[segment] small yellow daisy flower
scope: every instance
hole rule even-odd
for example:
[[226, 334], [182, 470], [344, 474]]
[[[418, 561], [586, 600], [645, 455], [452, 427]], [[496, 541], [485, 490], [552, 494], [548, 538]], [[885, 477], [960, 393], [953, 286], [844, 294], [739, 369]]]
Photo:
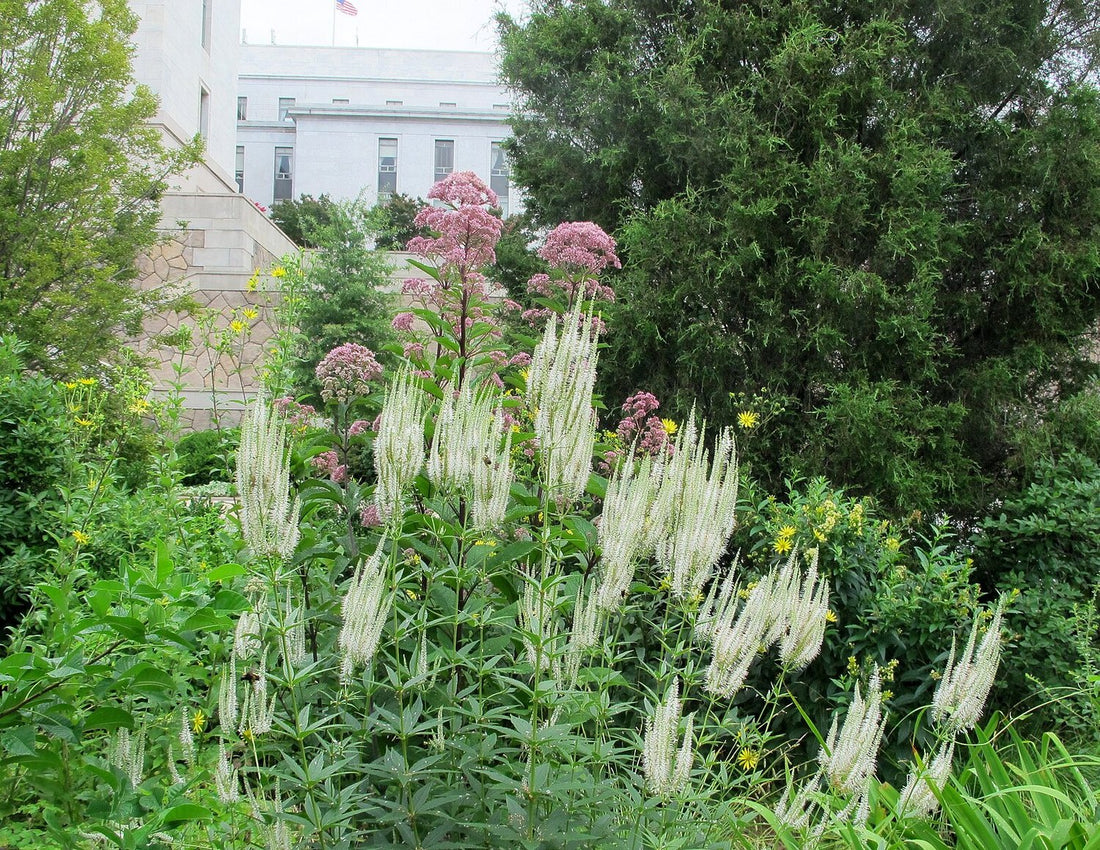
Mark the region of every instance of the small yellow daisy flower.
[[96, 379], [92, 378], [82, 378], [78, 380], [78, 384], [85, 386], [92, 386], [97, 383]]
[[781, 538], [792, 538], [796, 533], [796, 528], [790, 525], [785, 525], [779, 530], [778, 535]]
[[79, 545], [87, 545], [90, 541], [90, 536], [79, 530], [72, 530], [72, 536]]
[[754, 770], [759, 764], [761, 756], [757, 750], [748, 747], [744, 747], [739, 753], [736, 760], [737, 764], [745, 771]]
[[774, 541], [773, 548], [776, 553], [781, 555], [790, 551], [793, 545], [791, 539], [788, 537], [779, 537]]
[[237, 320], [233, 320], [230, 324], [230, 329], [235, 333], [239, 333], [243, 332], [246, 327], [245, 321]]
[[838, 622], [838, 618], [835, 612], [831, 610], [827, 610], [825, 617], [826, 622], [829, 623], [834, 624]]
[[67, 389], [72, 390], [77, 388], [77, 383], [72, 381], [63, 382], [63, 386]]
[[674, 435], [678, 429], [678, 425], [674, 420], [665, 418], [661, 420], [662, 425], [666, 433], [670, 436]]
[[743, 411], [738, 413], [737, 420], [739, 426], [746, 430], [750, 430], [758, 426], [759, 422], [759, 415], [753, 411]]
[[249, 307], [242, 310], [242, 315], [245, 319], [250, 320], [257, 318], [258, 314], [257, 308]]
[[75, 420], [76, 424], [83, 427], [90, 427], [94, 425], [94, 421], [83, 417], [77, 417]]
[[200, 733], [204, 730], [207, 717], [200, 708], [193, 713], [191, 720], [192, 729], [194, 733]]
[[271, 272], [271, 276], [275, 278], [281, 278], [285, 277], [287, 272], [284, 267], [279, 266], [272, 269]]

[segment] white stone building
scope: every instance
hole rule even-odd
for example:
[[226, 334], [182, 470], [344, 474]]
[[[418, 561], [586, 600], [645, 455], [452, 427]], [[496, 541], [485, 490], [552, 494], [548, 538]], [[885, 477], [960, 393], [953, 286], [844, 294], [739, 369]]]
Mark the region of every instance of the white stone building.
[[154, 370], [155, 391], [163, 392], [180, 380], [172, 365], [183, 363], [182, 394], [188, 422], [201, 428], [210, 422], [211, 411], [225, 411], [230, 419], [240, 414], [240, 403], [256, 391], [256, 366], [264, 339], [271, 334], [270, 297], [248, 290], [254, 269], [268, 269], [281, 257], [297, 247], [239, 191], [233, 176], [236, 140], [236, 91], [240, 54], [239, 36], [240, 0], [130, 0], [130, 8], [139, 16], [134, 63], [135, 78], [157, 92], [161, 106], [154, 121], [170, 145], [178, 145], [199, 135], [205, 142], [204, 160], [185, 174], [174, 176], [162, 201], [162, 242], [139, 260], [140, 284], [147, 288], [170, 287], [189, 294], [215, 321], [208, 333], [222, 332], [247, 309], [258, 311], [245, 332], [234, 338], [233, 357], [215, 355], [197, 331], [193, 346], [182, 353], [157, 346], [157, 336], [174, 331], [180, 324], [199, 327], [194, 317], [170, 314], [149, 318], [138, 345], [162, 364]]
[[371, 205], [395, 192], [422, 198], [439, 178], [452, 171], [474, 171], [498, 193], [506, 215], [522, 211], [522, 200], [510, 182], [507, 162], [499, 145], [509, 136], [510, 95], [498, 83], [493, 54], [474, 52], [362, 48], [243, 45], [237, 96], [236, 179], [245, 195], [266, 207], [277, 200], [326, 194], [335, 199], [360, 199]]

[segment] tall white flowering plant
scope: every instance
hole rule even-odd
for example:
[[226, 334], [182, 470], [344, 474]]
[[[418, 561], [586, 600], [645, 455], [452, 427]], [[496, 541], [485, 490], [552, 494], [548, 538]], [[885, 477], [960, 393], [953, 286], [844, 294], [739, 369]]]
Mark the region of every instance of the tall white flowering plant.
[[[615, 259], [613, 242], [593, 225], [572, 223], [547, 239], [552, 282], [570, 297], [547, 317], [542, 337], [529, 354], [500, 351], [490, 288], [477, 270], [492, 250], [491, 191], [471, 175], [455, 175], [439, 187], [423, 223], [433, 233], [417, 242], [427, 278], [411, 288], [429, 304], [411, 314], [428, 325], [418, 342], [407, 318], [406, 366], [385, 377], [385, 407], [369, 431], [375, 480], [349, 483], [341, 504], [356, 533], [353, 546], [343, 539], [343, 524], [325, 526], [312, 489], [306, 486], [300, 513], [286, 507], [289, 472], [279, 440], [259, 440], [245, 460], [273, 490], [241, 516], [252, 559], [241, 589], [249, 598], [210, 697], [217, 707], [216, 791], [227, 807], [256, 824], [257, 843], [271, 847], [638, 847], [677, 840], [684, 846], [724, 846], [741, 828], [729, 804], [764, 779], [764, 758], [776, 764], [798, 744], [775, 739], [766, 717], [788, 696], [782, 683], [814, 665], [830, 624], [830, 584], [813, 551], [776, 552], [755, 582], [727, 548], [737, 520], [738, 482], [735, 439], [729, 429], [713, 434], [692, 416], [656, 451], [623, 452], [600, 473], [595, 381], [602, 327], [592, 296], [610, 291], [595, 276]], [[887, 715], [880, 680], [872, 676], [825, 738], [814, 783], [787, 796], [782, 816], [797, 827], [821, 788], [849, 800], [835, 809], [856, 820], [862, 816]], [[935, 716], [956, 731], [969, 711], [962, 682], [990, 651], [975, 639], [958, 655]], [[279, 520], [253, 528], [252, 516]]]

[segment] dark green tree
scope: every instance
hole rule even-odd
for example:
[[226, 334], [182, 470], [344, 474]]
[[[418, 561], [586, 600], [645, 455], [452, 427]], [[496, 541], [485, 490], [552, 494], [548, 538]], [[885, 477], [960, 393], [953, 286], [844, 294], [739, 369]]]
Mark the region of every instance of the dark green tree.
[[322, 228], [329, 226], [332, 222], [334, 204], [327, 194], [323, 194], [318, 198], [304, 194], [297, 200], [280, 201], [272, 205], [270, 216], [290, 239], [303, 248], [315, 248], [319, 247], [314, 237], [315, 232]]
[[754, 470], [776, 493], [785, 474], [817, 473], [876, 496], [893, 511], [935, 508], [975, 514], [1008, 487], [1018, 424], [1077, 391], [1098, 368], [1088, 349], [1100, 310], [1100, 105], [1091, 79], [1098, 8], [1086, 0], [834, 0], [538, 0], [524, 24], [502, 16], [503, 77], [519, 94], [510, 159], [539, 223], [592, 218], [616, 235], [624, 258], [607, 354], [600, 359], [605, 397], [616, 400], [641, 387], [657, 394], [672, 414], [685, 415], [694, 399], [711, 422], [731, 422], [754, 395], [780, 401], [780, 408], [744, 444]]
[[320, 401], [320, 388], [314, 373], [318, 363], [333, 347], [350, 342], [369, 347], [384, 362], [386, 356], [382, 348], [395, 339], [390, 324], [393, 315], [394, 299], [385, 289], [390, 269], [383, 252], [369, 248], [378, 225], [376, 211], [365, 209], [361, 204], [332, 202], [327, 223], [314, 227], [308, 234], [319, 247], [308, 259], [305, 266], [305, 281], [298, 319], [299, 341], [298, 352], [299, 358], [294, 370], [295, 390], [315, 403]]
[[133, 85], [131, 66], [136, 19], [123, 0], [0, 0], [0, 333], [17, 332], [25, 344], [28, 365], [57, 373], [96, 370], [99, 364], [117, 359], [123, 334], [136, 332], [149, 299], [133, 286], [135, 256], [154, 243], [160, 214], [158, 200], [166, 186], [165, 177], [193, 160], [198, 147], [167, 154], [157, 130], [145, 123], [156, 113], [156, 99], [146, 87]]
[[405, 251], [409, 240], [421, 234], [414, 224], [414, 220], [417, 214], [428, 203], [421, 198], [414, 198], [397, 192], [386, 202], [378, 207], [379, 222], [376, 245], [380, 249], [390, 251]]

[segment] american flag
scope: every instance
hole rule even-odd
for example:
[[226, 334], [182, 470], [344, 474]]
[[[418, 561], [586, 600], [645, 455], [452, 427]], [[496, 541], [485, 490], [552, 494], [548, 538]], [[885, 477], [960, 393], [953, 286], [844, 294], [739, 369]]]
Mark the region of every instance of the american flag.
[[359, 13], [357, 7], [349, 0], [335, 0], [336, 4], [336, 9], [341, 12], [350, 16], [355, 16]]

